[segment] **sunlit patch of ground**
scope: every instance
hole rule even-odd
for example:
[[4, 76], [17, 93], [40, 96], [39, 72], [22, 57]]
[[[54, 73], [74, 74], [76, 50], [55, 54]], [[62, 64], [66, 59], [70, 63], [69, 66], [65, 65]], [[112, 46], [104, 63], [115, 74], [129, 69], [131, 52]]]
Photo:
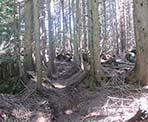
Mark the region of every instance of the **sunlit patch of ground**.
[[53, 84], [55, 87], [56, 88], [62, 89], [66, 87], [67, 86], [59, 83], [55, 83]]
[[[142, 88], [137, 88], [134, 86], [125, 85], [123, 86], [115, 86], [103, 88], [99, 88], [94, 91], [91, 91], [87, 89], [81, 89], [80, 93], [81, 99], [79, 103], [74, 110], [71, 110], [70, 108], [64, 111], [64, 114], [60, 115], [57, 119], [57, 122], [125, 122], [133, 117], [137, 112], [140, 109], [148, 111], [148, 94], [146, 90]], [[139, 121], [142, 122], [146, 122], [144, 121]], [[131, 121], [134, 122], [136, 121]]]
[[[117, 95], [114, 94], [113, 96], [109, 95], [108, 97], [107, 95], [106, 102], [101, 106], [96, 106], [94, 105], [89, 107], [88, 114], [82, 117], [82, 120], [85, 122], [120, 122], [125, 122], [134, 116], [137, 112], [140, 109], [148, 111], [148, 93], [144, 92], [145, 91], [140, 91], [140, 90], [136, 92], [128, 91], [128, 90], [126, 91], [130, 94], [123, 93], [120, 97], [120, 93], [118, 96], [119, 91], [117, 89]], [[99, 99], [98, 97], [98, 101], [99, 103]], [[97, 102], [97, 98], [95, 101]], [[123, 96], [125, 97], [122, 97]], [[93, 99], [92, 100], [93, 102]]]

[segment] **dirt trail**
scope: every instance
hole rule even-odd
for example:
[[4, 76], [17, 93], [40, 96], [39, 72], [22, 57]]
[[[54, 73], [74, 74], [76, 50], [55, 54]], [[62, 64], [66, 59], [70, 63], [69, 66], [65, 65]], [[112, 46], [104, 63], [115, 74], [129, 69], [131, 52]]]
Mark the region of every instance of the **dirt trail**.
[[26, 99], [22, 98], [23, 94], [17, 96], [0, 94], [0, 121], [9, 122], [15, 121], [18, 122], [124, 122], [128, 120], [135, 115], [139, 108], [146, 109], [148, 110], [148, 92], [144, 89], [129, 85], [124, 84], [114, 84], [115, 82], [108, 83], [102, 87], [98, 87], [94, 90], [91, 90], [86, 84], [87, 81], [92, 82], [88, 79], [86, 74], [78, 70], [72, 63], [62, 62], [57, 62], [56, 64], [58, 71], [58, 77], [49, 82], [52, 83], [54, 87], [50, 87], [52, 86], [47, 82], [42, 86], [46, 86], [42, 91], [33, 93], [26, 97]]
[[[68, 108], [63, 111], [57, 118], [56, 122], [124, 122], [128, 120], [133, 116], [135, 115], [138, 110], [142, 107], [142, 109], [148, 109], [144, 106], [148, 106], [148, 94], [143, 88], [139, 88], [135, 86], [124, 84], [123, 85], [124, 81], [114, 81], [108, 84], [102, 88], [98, 87], [93, 91], [87, 88], [86, 81], [90, 80], [84, 77], [83, 82], [75, 86], [68, 88], [66, 94], [68, 94], [71, 99], [72, 97], [72, 101], [76, 101], [76, 102], [72, 108]], [[83, 74], [79, 72], [79, 73], [74, 74], [70, 77], [66, 79], [65, 79], [61, 82], [66, 86], [75, 82], [78, 77], [77, 74]], [[121, 77], [121, 73], [118, 78], [114, 80], [126, 80]], [[132, 65], [127, 65], [127, 67], [131, 66]], [[124, 66], [123, 70], [127, 68], [125, 67]], [[117, 82], [121, 82], [123, 83], [115, 83]], [[144, 103], [141, 101], [145, 101]], [[133, 64], [132, 67], [133, 69]], [[115, 70], [118, 72], [116, 69]]]

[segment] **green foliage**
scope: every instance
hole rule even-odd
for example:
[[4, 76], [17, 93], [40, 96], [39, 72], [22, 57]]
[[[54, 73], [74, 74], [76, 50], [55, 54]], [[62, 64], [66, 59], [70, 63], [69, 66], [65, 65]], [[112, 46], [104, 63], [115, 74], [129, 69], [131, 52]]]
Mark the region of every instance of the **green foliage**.
[[13, 17], [13, 12], [14, 6], [13, 8], [14, 4], [13, 6], [13, 0], [0, 0], [0, 23], [3, 24], [9, 23], [13, 21], [12, 15]]
[[3, 40], [4, 38], [8, 38], [8, 34], [10, 34], [13, 24], [12, 24], [14, 20], [13, 15], [14, 17], [14, 5], [13, 0], [0, 0], [0, 39]]

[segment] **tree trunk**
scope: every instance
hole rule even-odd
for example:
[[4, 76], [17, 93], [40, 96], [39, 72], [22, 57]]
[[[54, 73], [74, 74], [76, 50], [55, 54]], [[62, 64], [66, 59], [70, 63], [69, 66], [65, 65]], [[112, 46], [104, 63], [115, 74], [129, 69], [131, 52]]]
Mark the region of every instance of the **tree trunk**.
[[93, 53], [93, 35], [92, 37], [93, 34], [92, 25], [93, 27], [92, 22], [92, 4], [91, 6], [92, 2], [89, 0], [87, 1], [88, 7], [88, 44], [90, 45], [88, 45], [91, 55], [90, 60], [91, 64], [90, 71], [91, 74], [94, 74], [94, 70], [93, 59], [94, 55], [93, 57], [94, 54]]
[[118, 41], [119, 35], [118, 30], [118, 26], [117, 13], [117, 9], [118, 11], [117, 6], [118, 8], [117, 4], [117, 0], [115, 2], [115, 11], [116, 9], [115, 16], [115, 30], [114, 30], [116, 34], [115, 33], [115, 37], [114, 41], [116, 42], [113, 42], [117, 45], [113, 48], [115, 48], [115, 53], [114, 54], [118, 56], [119, 56], [119, 39]]
[[54, 48], [54, 44], [53, 29], [53, 19], [51, 13], [51, 0], [48, 0], [48, 27], [49, 31], [48, 29], [48, 34], [49, 38], [48, 36], [49, 40], [49, 60], [48, 64], [49, 62], [48, 67], [48, 75], [51, 79], [52, 78], [52, 74], [56, 72], [55, 70], [55, 66], [54, 61], [55, 57], [54, 52], [55, 54]]
[[46, 59], [46, 51], [47, 47], [46, 49], [47, 45], [47, 36], [46, 25], [45, 21], [46, 23], [46, 12], [44, 11], [46, 11], [44, 6], [45, 4], [45, 0], [40, 1], [41, 3], [41, 15], [42, 17], [40, 21], [41, 25], [40, 23], [41, 27], [41, 31], [42, 29], [41, 34], [41, 43], [42, 47], [41, 45], [42, 58], [41, 59], [43, 60], [43, 64], [45, 68], [44, 68], [45, 70], [47, 65], [46, 62], [47, 62]]
[[[83, 14], [83, 48], [86, 54], [88, 54], [88, 50], [87, 41], [87, 36], [86, 23], [86, 4], [85, 0], [82, 0]], [[82, 62], [84, 66], [84, 70], [87, 71], [87, 69], [86, 62], [84, 61]]]
[[76, 32], [77, 26], [77, 22], [75, 18], [78, 18], [76, 17], [75, 16], [75, 5], [74, 1], [76, 0], [72, 0], [72, 6], [73, 14], [72, 12], [73, 23], [74, 31], [73, 29], [73, 34], [74, 42], [73, 40], [74, 46], [74, 61], [78, 67], [79, 65], [80, 67], [80, 63], [78, 51], [78, 42], [76, 33], [77, 31]]
[[77, 42], [79, 46], [78, 45], [79, 51], [78, 49], [79, 53], [79, 59], [80, 57], [79, 62], [79, 64], [82, 70], [84, 70], [83, 60], [82, 53], [82, 44], [81, 35], [80, 24], [80, 20], [81, 16], [80, 18], [81, 13], [80, 4], [80, 0], [76, 0], [76, 35], [77, 39], [76, 37], [77, 41]]
[[42, 81], [42, 66], [41, 61], [40, 46], [40, 27], [39, 14], [40, 12], [39, 10], [40, 6], [39, 8], [40, 4], [39, 6], [39, 0], [33, 0], [33, 7], [34, 21], [34, 35], [35, 45], [36, 43], [35, 47], [36, 45], [35, 50], [36, 56], [35, 54], [36, 58], [36, 65], [37, 79], [37, 88], [40, 89]]
[[71, 5], [71, 0], [68, 1], [69, 7], [69, 34], [70, 34], [69, 38], [71, 49], [71, 55], [73, 50], [72, 43], [72, 25], [71, 12], [72, 11], [71, 8], [72, 8]]
[[126, 48], [126, 42], [125, 33], [126, 35], [125, 30], [125, 22], [124, 18], [125, 20], [124, 15], [124, 5], [122, 5], [121, 15], [120, 20], [120, 31], [121, 37], [120, 35], [121, 45], [121, 51], [124, 55]]
[[64, 0], [61, 0], [62, 12], [62, 18], [63, 22], [62, 20], [63, 30], [63, 39], [62, 44], [63, 48], [62, 50], [65, 54], [65, 19], [64, 6]]
[[33, 33], [32, 35], [33, 27], [33, 16], [32, 12], [33, 14], [32, 7], [32, 0], [29, 0], [25, 1], [24, 11], [25, 19], [25, 28], [24, 41], [24, 45], [23, 43], [24, 47], [24, 69], [27, 70], [34, 70], [33, 64], [32, 51]]
[[135, 32], [136, 48], [137, 59], [136, 64], [136, 77], [138, 81], [142, 81], [142, 84], [147, 85], [148, 85], [148, 1], [146, 0], [136, 0], [132, 1], [134, 2], [134, 7], [133, 5], [134, 11], [134, 24]]
[[106, 48], [107, 42], [107, 31], [106, 18], [106, 0], [101, 1], [103, 2], [103, 21], [104, 19], [103, 28], [103, 34], [104, 32], [103, 37], [103, 43], [102, 48], [104, 48], [103, 52], [105, 52], [106, 54], [107, 46]]
[[100, 54], [100, 35], [99, 31], [100, 33], [99, 28], [99, 18], [98, 14], [99, 16], [98, 11], [98, 1], [92, 1], [92, 28], [93, 40], [92, 44], [93, 42], [92, 46], [93, 46], [92, 52], [93, 50], [93, 63], [94, 67], [93, 65], [94, 70], [93, 75], [96, 81], [102, 85], [103, 85], [102, 81], [104, 80], [104, 75], [102, 70], [101, 69]]

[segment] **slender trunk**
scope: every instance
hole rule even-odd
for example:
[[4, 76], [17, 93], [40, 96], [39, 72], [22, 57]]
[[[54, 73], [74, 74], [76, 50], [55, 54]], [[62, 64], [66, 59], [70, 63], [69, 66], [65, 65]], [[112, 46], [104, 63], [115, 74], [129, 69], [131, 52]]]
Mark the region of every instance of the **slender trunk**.
[[92, 22], [92, 2], [89, 0], [87, 1], [88, 7], [88, 37], [89, 47], [88, 45], [90, 52], [91, 55], [90, 60], [91, 64], [90, 71], [91, 74], [94, 74], [95, 70], [94, 72], [95, 67], [94, 69], [94, 63], [93, 56], [94, 58], [93, 47], [93, 36], [92, 36], [93, 34], [92, 25], [93, 27]]
[[25, 19], [25, 28], [24, 41], [24, 45], [23, 43], [24, 47], [24, 69], [27, 70], [32, 70], [34, 69], [33, 65], [32, 50], [33, 34], [32, 35], [33, 31], [33, 16], [32, 12], [33, 14], [32, 7], [32, 0], [27, 0], [29, 1], [25, 1], [24, 11]]
[[76, 30], [77, 38], [77, 42], [79, 46], [78, 45], [80, 55], [78, 56], [80, 57], [79, 64], [82, 70], [84, 70], [83, 61], [83, 59], [82, 52], [83, 54], [82, 49], [82, 43], [81, 36], [80, 23], [80, 11], [81, 13], [80, 5], [80, 1], [78, 0], [76, 0]]
[[69, 37], [71, 49], [71, 55], [72, 53], [72, 49], [73, 51], [72, 44], [72, 30], [71, 17], [71, 0], [69, 0], [69, 29], [70, 37]]
[[106, 22], [106, 0], [103, 0], [103, 12], [104, 24], [103, 23], [104, 28], [103, 26], [104, 30], [103, 33], [104, 31], [103, 38], [104, 36], [103, 41], [103, 46], [101, 46], [105, 49], [102, 51], [106, 52], [106, 50], [107, 38], [106, 27], [107, 29]]
[[117, 14], [117, 0], [115, 2], [115, 10], [116, 8], [115, 17], [115, 22], [116, 20], [115, 27], [115, 34], [116, 32], [115, 38], [116, 48], [114, 49], [116, 49], [115, 53], [118, 57], [119, 55], [119, 40], [118, 27]]
[[40, 48], [41, 50], [40, 45], [40, 28], [39, 13], [40, 13], [39, 8], [39, 0], [33, 0], [33, 7], [34, 21], [34, 38], [35, 42], [36, 46], [35, 44], [36, 48], [35, 46], [36, 60], [36, 65], [37, 79], [37, 88], [40, 89], [42, 82], [42, 68], [41, 59]]
[[121, 38], [120, 36], [121, 42], [121, 51], [124, 55], [126, 49], [126, 45], [125, 32], [125, 26], [124, 13], [124, 5], [122, 5], [121, 15], [120, 20], [120, 28]]
[[77, 31], [76, 30], [77, 26], [76, 25], [75, 12], [75, 6], [74, 1], [76, 0], [72, 0], [72, 6], [73, 14], [72, 12], [73, 24], [74, 30], [73, 31], [74, 45], [74, 61], [78, 67], [79, 65], [80, 67], [80, 62], [78, 52], [78, 42], [76, 34]]
[[54, 61], [55, 58], [54, 55], [55, 57], [54, 52], [55, 54], [54, 48], [54, 44], [53, 29], [53, 19], [51, 13], [51, 0], [48, 0], [48, 25], [49, 31], [48, 29], [49, 43], [49, 58], [48, 71], [48, 75], [51, 79], [52, 78], [52, 74], [56, 72], [55, 70], [55, 66]]
[[99, 26], [98, 6], [98, 1], [92, 1], [92, 20], [93, 18], [92, 22], [93, 28], [92, 27], [93, 33], [92, 31], [93, 35], [93, 52], [94, 56], [93, 54], [94, 69], [94, 73], [93, 75], [96, 81], [102, 85], [103, 85], [104, 77], [105, 79], [103, 72], [101, 68], [100, 55], [99, 56], [100, 52], [100, 36], [98, 35], [100, 35], [99, 31], [100, 33], [99, 29], [100, 25]]
[[61, 0], [62, 12], [62, 17], [63, 23], [62, 21], [63, 27], [63, 39], [62, 43], [63, 49], [62, 50], [65, 54], [65, 19], [64, 6], [64, 0]]
[[41, 52], [42, 50], [42, 58], [44, 67], [46, 67], [46, 61], [47, 63], [46, 58], [46, 51], [47, 47], [46, 49], [47, 41], [47, 36], [46, 27], [45, 20], [46, 22], [45, 17], [46, 15], [45, 10], [44, 3], [45, 5], [45, 0], [42, 0], [41, 3], [41, 17], [42, 15], [41, 19], [40, 24], [41, 22], [40, 26], [41, 25], [42, 32], [41, 33], [42, 47]]
[[[87, 36], [86, 23], [86, 13], [85, 9], [86, 11], [85, 7], [86, 9], [85, 0], [82, 0], [83, 16], [83, 48], [87, 56], [88, 54], [87, 50], [88, 52], [87, 47]], [[86, 62], [84, 61], [81, 62], [84, 64], [84, 70], [87, 71], [87, 69]], [[82, 58], [82, 60], [83, 60], [83, 59]]]

